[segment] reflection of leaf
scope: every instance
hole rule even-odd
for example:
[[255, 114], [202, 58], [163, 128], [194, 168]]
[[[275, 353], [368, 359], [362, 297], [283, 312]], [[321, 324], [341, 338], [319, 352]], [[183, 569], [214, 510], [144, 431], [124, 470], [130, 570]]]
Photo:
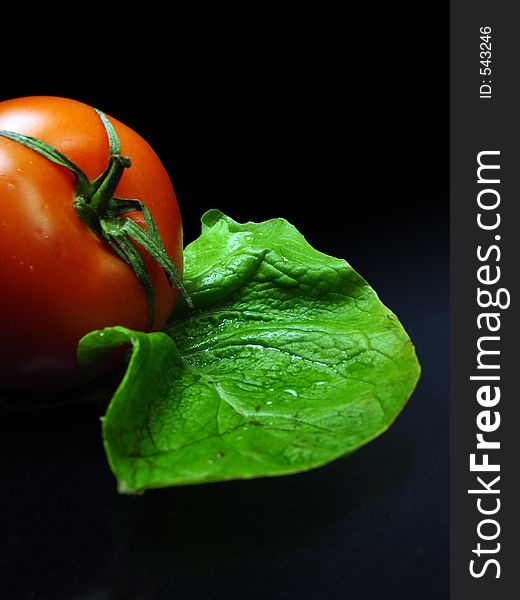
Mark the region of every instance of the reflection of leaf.
[[80, 342], [80, 358], [88, 363], [109, 347], [131, 342], [133, 351], [128, 370], [109, 407], [103, 423], [106, 450], [121, 491], [140, 491], [146, 488], [292, 473], [314, 468], [355, 450], [387, 429], [412, 393], [420, 372], [413, 346], [396, 317], [381, 303], [372, 289], [346, 262], [315, 251], [291, 225], [280, 218], [262, 223], [239, 224], [215, 210], [203, 217], [203, 234], [185, 250], [185, 283], [196, 310], [178, 305], [166, 333], [143, 334], [116, 327], [89, 334]]

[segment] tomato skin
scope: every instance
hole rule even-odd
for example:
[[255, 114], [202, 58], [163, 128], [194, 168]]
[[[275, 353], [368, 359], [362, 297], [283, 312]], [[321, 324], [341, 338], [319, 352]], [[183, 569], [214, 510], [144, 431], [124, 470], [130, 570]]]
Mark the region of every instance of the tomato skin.
[[[0, 137], [0, 313], [0, 370], [2, 385], [9, 387], [60, 387], [82, 380], [76, 358], [77, 343], [82, 336], [92, 330], [114, 325], [120, 325], [139, 330], [149, 331], [149, 308], [144, 291], [131, 268], [126, 264], [78, 218], [73, 204], [75, 196], [75, 177], [66, 169], [14, 141]], [[38, 138], [58, 149], [93, 179], [103, 172], [109, 161], [109, 144], [103, 124], [93, 108], [78, 101], [54, 97], [27, 97], [0, 102], [0, 129], [17, 132]], [[123, 124], [109, 117], [121, 141], [121, 153], [131, 158], [132, 166], [125, 170], [115, 194], [120, 197], [139, 199], [148, 207], [156, 222], [166, 250], [182, 275], [182, 225], [177, 200], [170, 180], [159, 158], [143, 138]], [[154, 286], [157, 307], [154, 329], [160, 329], [167, 320], [177, 297], [177, 289], [172, 289], [160, 267], [143, 252]]]

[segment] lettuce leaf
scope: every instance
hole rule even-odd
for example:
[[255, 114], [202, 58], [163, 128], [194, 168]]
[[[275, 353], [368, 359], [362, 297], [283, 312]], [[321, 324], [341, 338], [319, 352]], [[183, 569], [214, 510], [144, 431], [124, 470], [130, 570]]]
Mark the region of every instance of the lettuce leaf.
[[288, 474], [314, 468], [351, 453], [386, 430], [402, 409], [418, 381], [420, 369], [412, 343], [395, 315], [381, 303], [373, 289], [343, 260], [331, 257], [312, 248], [295, 228], [283, 219], [241, 224], [213, 209], [203, 216], [203, 234], [185, 249], [184, 282], [196, 308], [190, 309], [180, 301], [165, 332], [147, 334], [116, 327], [90, 333], [81, 340], [77, 355], [84, 364], [92, 364], [112, 348], [129, 343], [132, 349], [127, 371], [107, 410], [102, 427], [105, 449], [121, 492], [141, 492], [149, 488]]

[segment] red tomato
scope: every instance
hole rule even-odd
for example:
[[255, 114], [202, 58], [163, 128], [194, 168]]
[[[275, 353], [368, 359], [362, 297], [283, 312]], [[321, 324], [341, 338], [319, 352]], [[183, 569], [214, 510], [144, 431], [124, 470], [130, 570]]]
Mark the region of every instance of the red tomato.
[[[149, 308], [145, 293], [132, 269], [124, 262], [78, 218], [74, 206], [76, 178], [68, 170], [51, 162], [36, 152], [12, 140], [0, 137], [0, 315], [0, 368], [3, 385], [32, 387], [50, 384], [59, 388], [77, 379], [76, 347], [80, 338], [89, 331], [113, 325], [120, 325], [139, 330], [149, 330]], [[106, 168], [109, 158], [109, 145], [106, 132], [99, 116], [92, 107], [77, 101], [54, 97], [29, 97], [0, 102], [0, 130], [8, 130], [38, 138], [55, 147], [84, 171], [90, 179], [95, 179]], [[159, 158], [145, 140], [127, 126], [109, 117], [121, 141], [121, 153], [131, 158], [132, 166], [125, 170], [116, 192], [117, 196], [141, 200], [149, 209], [156, 222], [166, 250], [182, 275], [182, 224], [175, 193], [169, 178]], [[142, 251], [153, 282], [157, 309], [154, 329], [161, 328], [169, 316], [177, 296], [177, 288], [172, 288], [157, 263]]]

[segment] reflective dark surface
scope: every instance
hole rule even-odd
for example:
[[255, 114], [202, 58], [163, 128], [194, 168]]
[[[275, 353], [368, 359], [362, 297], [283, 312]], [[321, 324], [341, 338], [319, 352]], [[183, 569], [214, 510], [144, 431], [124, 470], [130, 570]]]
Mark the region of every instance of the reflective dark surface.
[[[197, 236], [201, 212], [217, 206], [239, 221], [283, 216], [295, 224], [319, 250], [345, 258], [373, 285], [383, 301], [397, 314], [415, 342], [424, 373], [406, 409], [387, 433], [353, 455], [316, 471], [289, 477], [151, 491], [141, 497], [119, 496], [102, 447], [99, 418], [104, 413], [104, 402], [83, 403], [22, 414], [0, 408], [0, 572], [4, 598], [68, 600], [259, 599], [443, 599], [448, 597], [449, 537], [448, 440], [448, 233], [447, 122], [443, 80], [437, 96], [431, 93], [430, 76], [440, 60], [422, 26], [405, 29], [395, 6], [361, 39], [354, 37], [345, 58], [345, 44], [355, 28], [328, 34], [329, 18], [319, 41], [296, 26], [251, 37], [251, 32], [208, 40], [195, 26], [190, 43], [161, 47], [162, 64], [152, 47], [146, 68], [138, 69], [128, 56], [127, 70], [95, 84], [50, 75], [20, 78], [1, 95], [54, 94], [82, 99], [127, 123], [145, 136], [162, 158], [173, 179], [183, 214], [187, 242]], [[439, 25], [440, 18], [431, 18], [429, 34]], [[367, 43], [375, 49], [375, 58], [366, 56]], [[99, 65], [88, 64], [91, 73], [100, 73]]]

